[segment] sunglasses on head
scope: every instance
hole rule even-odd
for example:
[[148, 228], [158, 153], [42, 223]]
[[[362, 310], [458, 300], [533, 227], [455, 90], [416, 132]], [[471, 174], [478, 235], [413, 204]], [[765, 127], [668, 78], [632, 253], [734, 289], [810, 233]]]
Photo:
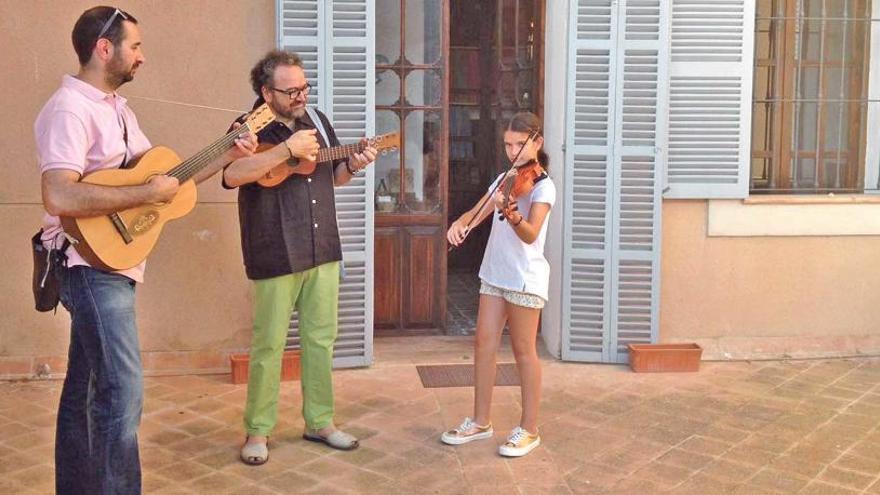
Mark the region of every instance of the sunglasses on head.
[[96, 41], [102, 38], [111, 27], [115, 19], [118, 17], [122, 18], [124, 20], [128, 20], [128, 16], [121, 10], [116, 7], [113, 13], [103, 25], [96, 38]]

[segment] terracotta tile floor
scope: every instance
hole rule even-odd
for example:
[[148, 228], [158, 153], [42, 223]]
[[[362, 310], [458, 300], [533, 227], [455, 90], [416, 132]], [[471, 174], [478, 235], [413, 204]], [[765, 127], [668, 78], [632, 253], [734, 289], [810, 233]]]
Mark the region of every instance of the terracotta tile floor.
[[474, 335], [478, 310], [480, 281], [476, 273], [461, 271], [449, 271], [448, 276], [448, 284], [446, 301], [447, 305], [446, 315], [447, 319], [447, 335]]
[[[423, 389], [413, 364], [471, 361], [470, 339], [461, 337], [380, 338], [375, 345], [375, 364], [369, 369], [340, 370], [335, 374], [339, 424], [362, 439], [362, 447], [355, 452], [338, 452], [302, 440], [298, 384], [287, 382], [283, 385], [281, 420], [273, 435], [270, 461], [262, 467], [248, 467], [237, 461], [237, 448], [243, 437], [240, 424], [246, 386], [229, 385], [227, 376], [185, 376], [148, 378], [141, 438], [145, 493], [271, 494], [276, 493], [561, 493], [609, 494], [630, 493], [759, 494], [772, 493], [835, 494], [880, 494], [880, 358], [817, 361], [705, 363], [698, 374], [634, 374], [622, 366], [564, 363], [545, 357], [541, 422], [542, 446], [524, 459], [506, 460], [495, 455], [496, 446], [518, 421], [518, 388], [496, 388], [494, 407], [495, 439], [452, 448], [438, 442], [438, 434], [471, 412], [471, 389]], [[57, 381], [0, 382], [0, 493], [51, 493], [53, 486], [53, 421], [61, 383]], [[511, 360], [507, 344], [501, 360]]]

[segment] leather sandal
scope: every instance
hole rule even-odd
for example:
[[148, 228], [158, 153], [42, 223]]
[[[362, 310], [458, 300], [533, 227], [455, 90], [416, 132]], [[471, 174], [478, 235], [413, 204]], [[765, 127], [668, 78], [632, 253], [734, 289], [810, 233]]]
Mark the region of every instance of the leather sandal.
[[335, 449], [347, 451], [356, 449], [359, 445], [359, 441], [353, 436], [336, 429], [332, 433], [325, 437], [318, 434], [316, 430], [307, 430], [303, 435], [304, 439], [312, 442], [323, 443]]
[[268, 437], [265, 443], [253, 443], [249, 442], [249, 437], [246, 437], [246, 441], [240, 450], [240, 458], [245, 464], [252, 465], [262, 465], [268, 461]]

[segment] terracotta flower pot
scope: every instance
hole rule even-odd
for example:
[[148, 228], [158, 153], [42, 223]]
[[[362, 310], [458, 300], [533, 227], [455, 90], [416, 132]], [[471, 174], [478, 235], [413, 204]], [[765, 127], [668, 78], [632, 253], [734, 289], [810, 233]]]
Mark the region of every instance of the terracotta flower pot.
[[[300, 379], [300, 351], [285, 351], [282, 358], [281, 377], [281, 381], [294, 381]], [[248, 383], [249, 354], [230, 354], [231, 374], [232, 383], [237, 384]]]
[[702, 352], [702, 348], [694, 343], [683, 343], [679, 344], [628, 344], [630, 368], [635, 372], [693, 372], [698, 371]]

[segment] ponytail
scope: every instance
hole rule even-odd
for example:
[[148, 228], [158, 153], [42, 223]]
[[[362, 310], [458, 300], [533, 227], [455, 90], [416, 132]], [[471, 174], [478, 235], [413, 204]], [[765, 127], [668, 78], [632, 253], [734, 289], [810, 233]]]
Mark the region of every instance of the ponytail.
[[539, 162], [545, 170], [548, 170], [549, 166], [549, 156], [544, 152], [543, 147], [538, 151], [537, 158]]

